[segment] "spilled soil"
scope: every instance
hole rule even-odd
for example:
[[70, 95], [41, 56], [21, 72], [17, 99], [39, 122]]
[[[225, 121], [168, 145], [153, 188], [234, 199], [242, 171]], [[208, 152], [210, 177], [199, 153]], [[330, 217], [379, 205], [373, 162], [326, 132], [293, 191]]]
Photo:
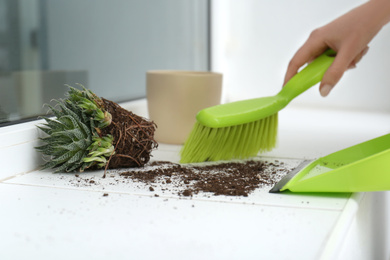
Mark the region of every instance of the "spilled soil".
[[251, 160], [243, 162], [229, 162], [202, 166], [190, 165], [181, 165], [170, 162], [160, 161], [153, 162], [148, 165], [152, 168], [148, 170], [133, 170], [120, 173], [120, 175], [133, 181], [151, 185], [149, 190], [154, 191], [153, 185], [157, 183], [164, 184], [169, 184], [174, 183], [181, 188], [178, 194], [182, 196], [192, 196], [201, 192], [211, 193], [213, 195], [240, 196], [247, 196], [257, 188], [265, 186], [272, 186], [282, 178], [289, 170], [284, 166], [283, 162], [273, 162], [255, 161]]
[[81, 174], [75, 174], [76, 178], [70, 180], [70, 185], [81, 187], [96, 186], [100, 186], [104, 189], [118, 185], [135, 186], [139, 189], [151, 192], [155, 197], [165, 193], [174, 194], [185, 197], [191, 197], [201, 193], [213, 196], [225, 195], [226, 196], [241, 196], [246, 197], [256, 189], [266, 187], [270, 188], [276, 183], [292, 169], [283, 163], [276, 160], [271, 162], [267, 161], [248, 160], [244, 161], [217, 163], [199, 164], [178, 164], [167, 161], [153, 161], [140, 168], [133, 168], [122, 170], [108, 170], [106, 178]]

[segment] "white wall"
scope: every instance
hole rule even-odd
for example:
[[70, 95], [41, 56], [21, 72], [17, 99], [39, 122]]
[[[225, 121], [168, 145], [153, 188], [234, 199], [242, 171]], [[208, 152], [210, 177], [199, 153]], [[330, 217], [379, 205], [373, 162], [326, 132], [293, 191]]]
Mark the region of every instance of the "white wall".
[[[271, 1], [263, 0], [213, 0], [213, 25], [212, 52], [213, 70], [224, 73], [224, 90], [227, 101], [271, 95], [276, 94], [281, 88], [287, 65], [292, 56], [307, 38], [312, 30], [325, 24], [354, 7], [366, 1], [359, 0], [326, 0], [321, 1], [305, 0], [275, 0]], [[348, 71], [326, 99], [319, 96], [318, 85], [314, 87], [294, 100], [290, 105], [306, 105], [320, 107], [337, 108], [341, 107], [355, 109], [390, 111], [390, 25], [386, 25], [371, 43], [369, 52], [358, 65], [356, 69]]]

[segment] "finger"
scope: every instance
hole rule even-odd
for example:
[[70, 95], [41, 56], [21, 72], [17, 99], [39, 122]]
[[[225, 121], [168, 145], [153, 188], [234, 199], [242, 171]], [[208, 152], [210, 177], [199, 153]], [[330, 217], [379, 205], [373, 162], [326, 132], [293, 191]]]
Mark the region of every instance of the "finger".
[[345, 72], [357, 56], [355, 51], [350, 48], [350, 45], [346, 45], [339, 50], [336, 56], [334, 61], [325, 73], [321, 82], [320, 89], [320, 94], [324, 97], [328, 95], [333, 88], [339, 81]]
[[368, 52], [369, 48], [367, 45], [355, 58], [351, 63], [348, 68], [349, 69], [355, 68], [357, 63], [361, 62], [360, 61], [367, 52]]
[[286, 72], [283, 85], [285, 85], [298, 71], [302, 66], [311, 61], [321, 54], [328, 48], [324, 42], [320, 41], [318, 37], [313, 36], [312, 37], [313, 33], [309, 38], [295, 54], [291, 60], [288, 65], [287, 72]]

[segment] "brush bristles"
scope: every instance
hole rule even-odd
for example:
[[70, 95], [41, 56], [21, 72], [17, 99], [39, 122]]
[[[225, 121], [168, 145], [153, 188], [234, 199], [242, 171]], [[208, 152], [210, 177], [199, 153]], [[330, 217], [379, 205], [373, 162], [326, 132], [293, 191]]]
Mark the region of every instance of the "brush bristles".
[[211, 128], [204, 126], [197, 122], [191, 132], [181, 151], [181, 163], [187, 163], [224, 160], [237, 159], [244, 159], [255, 156], [260, 152], [270, 151], [275, 147], [277, 134], [278, 117], [277, 113], [261, 120], [245, 124], [221, 128]]

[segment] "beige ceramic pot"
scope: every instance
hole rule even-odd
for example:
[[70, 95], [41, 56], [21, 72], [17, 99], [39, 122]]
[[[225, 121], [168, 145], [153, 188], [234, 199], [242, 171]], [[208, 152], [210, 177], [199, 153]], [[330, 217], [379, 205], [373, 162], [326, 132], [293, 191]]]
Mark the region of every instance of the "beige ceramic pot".
[[183, 144], [187, 138], [192, 128], [196, 121], [195, 116], [201, 109], [220, 104], [222, 88], [222, 74], [211, 72], [185, 71], [162, 71], [148, 71], [146, 75], [146, 87], [149, 118], [157, 124], [157, 129], [155, 133], [155, 138], [158, 142], [170, 144]]

